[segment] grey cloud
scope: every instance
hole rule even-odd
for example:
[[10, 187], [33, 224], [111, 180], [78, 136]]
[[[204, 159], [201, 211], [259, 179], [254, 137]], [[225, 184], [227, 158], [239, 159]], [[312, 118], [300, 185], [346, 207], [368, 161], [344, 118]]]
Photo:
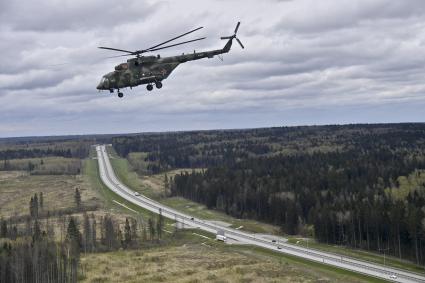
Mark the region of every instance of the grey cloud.
[[337, 1], [329, 0], [320, 1], [308, 0], [301, 0], [289, 2], [282, 11], [282, 18], [275, 28], [277, 30], [292, 30], [298, 32], [316, 32], [357, 26], [361, 24], [368, 24], [382, 20], [391, 19], [403, 19], [423, 16], [425, 12], [425, 6], [423, 1], [418, 0], [398, 1], [376, 0], [356, 0], [358, 1], [344, 0]]
[[[207, 1], [201, 6], [190, 0], [116, 3], [111, 1], [73, 2], [41, 1], [39, 5], [23, 0], [1, 2], [0, 35], [0, 53], [2, 57], [0, 68], [0, 136], [42, 134], [100, 133], [266, 126], [320, 123], [418, 121], [423, 115], [425, 84], [425, 24], [424, 5], [419, 1], [364, 0], [354, 1], [325, 0], [263, 1], [246, 0], [222, 1]], [[102, 45], [133, 50], [147, 47], [198, 26], [206, 27], [192, 36], [209, 36], [205, 41], [161, 52], [161, 56], [219, 48], [226, 43], [218, 37], [231, 34], [237, 20], [241, 20], [242, 24], [238, 35], [247, 48], [242, 51], [236, 43], [223, 62], [215, 58], [183, 64], [165, 81], [163, 89], [148, 93], [144, 86], [124, 90], [125, 98], [121, 99], [106, 92], [98, 93], [95, 88], [102, 75], [124, 60], [120, 58], [105, 60], [100, 58], [116, 54], [95, 48]], [[377, 108], [380, 115], [373, 114], [372, 108]], [[62, 3], [60, 9], [53, 3]]]
[[103, 28], [108, 29], [119, 24], [143, 20], [153, 14], [157, 6], [153, 5], [146, 1], [140, 1], [132, 0], [123, 2], [119, 2], [111, 0], [96, 1], [70, 0], [63, 1], [45, 0], [35, 1], [18, 0], [14, 1], [6, 1], [0, 14], [0, 23], [8, 24], [15, 30], [50, 31], [58, 31], [74, 29], [80, 29]]

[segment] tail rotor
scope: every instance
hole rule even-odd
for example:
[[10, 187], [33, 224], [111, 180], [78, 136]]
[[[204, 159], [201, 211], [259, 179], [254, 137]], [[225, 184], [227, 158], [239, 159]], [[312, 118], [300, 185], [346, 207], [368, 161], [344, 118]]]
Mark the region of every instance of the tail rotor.
[[238, 22], [235, 28], [234, 33], [232, 36], [221, 37], [222, 40], [227, 40], [225, 39], [231, 40], [236, 39], [237, 43], [238, 42], [242, 49], [244, 49], [244, 45], [241, 42], [237, 37], [237, 35], [236, 37], [240, 24], [240, 22]]

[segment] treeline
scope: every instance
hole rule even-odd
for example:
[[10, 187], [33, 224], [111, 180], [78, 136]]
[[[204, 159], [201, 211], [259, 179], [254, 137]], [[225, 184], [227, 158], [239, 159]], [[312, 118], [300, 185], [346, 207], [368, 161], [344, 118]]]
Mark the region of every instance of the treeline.
[[62, 237], [59, 242], [55, 236], [55, 225], [49, 215], [43, 222], [39, 217], [39, 209], [42, 210], [43, 206], [43, 194], [39, 193], [30, 198], [30, 216], [26, 217], [26, 222], [23, 226], [14, 218], [0, 220], [0, 257], [0, 282], [77, 282], [79, 271], [80, 249], [80, 240], [81, 236], [78, 230], [76, 221], [72, 216], [67, 220], [63, 217], [63, 226], [66, 227], [66, 237]]
[[[77, 216], [61, 215], [55, 218], [48, 213], [44, 219], [39, 218], [43, 207], [43, 196], [42, 193], [33, 195], [29, 203], [30, 216], [26, 217], [25, 223], [20, 223], [18, 218], [0, 219], [0, 283], [29, 282], [75, 282], [85, 278], [85, 272], [80, 263], [80, 253], [86, 253], [112, 251], [120, 249], [137, 249], [148, 243], [157, 243], [161, 240], [164, 223], [164, 219], [160, 213], [157, 217], [152, 216], [145, 222], [143, 218], [135, 219], [126, 217], [124, 225], [119, 220], [108, 214], [100, 216], [84, 213], [81, 217]], [[82, 207], [78, 189], [75, 191], [75, 202], [77, 207]]]
[[50, 148], [44, 149], [37, 148], [21, 149], [12, 149], [0, 150], [0, 160], [16, 159], [33, 158], [49, 157], [58, 156], [66, 158], [84, 158], [88, 156], [89, 148], [82, 146], [72, 149], [54, 149]]
[[[333, 244], [338, 244], [379, 251], [387, 248], [391, 254], [421, 262], [425, 262], [425, 251], [422, 247], [425, 242], [425, 217], [422, 209], [425, 205], [425, 184], [408, 193], [406, 199], [395, 199], [388, 188], [397, 186], [397, 177], [407, 175], [418, 169], [425, 169], [425, 159], [410, 158], [409, 151], [401, 151], [397, 154], [383, 149], [362, 152], [357, 150], [338, 153], [321, 153], [287, 156], [281, 155], [272, 157], [252, 158], [229, 166], [225, 165], [211, 168], [203, 172], [184, 173], [175, 176], [171, 189], [171, 194], [185, 197], [239, 218], [253, 218], [282, 226], [283, 231], [289, 234], [306, 233], [306, 229], [312, 224], [315, 237], [320, 241]], [[418, 176], [425, 173], [417, 172]]]
[[60, 175], [64, 174], [69, 175], [76, 175], [81, 172], [82, 164], [80, 159], [72, 158], [52, 158], [42, 159], [38, 160], [33, 160], [25, 161], [27, 160], [14, 159], [10, 160], [6, 159], [0, 162], [0, 171], [14, 171], [12, 170], [26, 171], [33, 175]]
[[131, 152], [143, 152], [141, 163], [153, 174], [173, 168], [201, 168], [205, 170], [179, 174], [170, 182], [171, 195], [184, 197], [239, 218], [252, 218], [279, 225], [285, 233], [311, 235], [321, 242], [342, 245], [388, 253], [425, 264], [425, 211], [425, 185], [420, 183], [414, 188], [401, 188], [397, 178], [410, 175], [420, 181], [423, 177], [425, 166], [425, 124], [394, 124], [294, 127], [217, 131], [204, 131], [149, 134], [113, 138], [113, 147], [122, 157], [130, 157]]
[[[425, 124], [384, 124], [366, 125], [344, 125], [289, 127], [282, 127], [239, 130], [222, 130], [161, 133], [114, 137], [112, 141], [113, 147], [120, 156], [126, 157], [133, 152], [142, 152], [146, 153], [143, 159], [148, 170], [152, 173], [157, 173], [174, 168], [205, 168], [238, 162], [249, 158], [261, 156], [270, 156], [281, 153], [287, 155], [303, 152], [316, 152], [343, 151], [358, 148], [365, 150], [384, 144], [388, 149], [397, 148], [401, 144], [413, 154], [417, 148], [425, 145]], [[137, 167], [140, 162], [131, 164]], [[141, 173], [146, 168], [140, 168]]]

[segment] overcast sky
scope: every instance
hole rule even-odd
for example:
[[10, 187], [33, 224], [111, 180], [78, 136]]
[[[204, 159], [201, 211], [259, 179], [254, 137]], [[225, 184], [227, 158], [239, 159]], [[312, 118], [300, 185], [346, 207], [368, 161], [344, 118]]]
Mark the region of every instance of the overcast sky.
[[[16, 0], [0, 2], [0, 137], [12, 136], [134, 132], [229, 128], [242, 128], [295, 125], [394, 122], [425, 122], [425, 1], [421, 0], [257, 0], [219, 1], [65, 0]], [[181, 64], [164, 82], [163, 89], [147, 92], [145, 86], [123, 90], [125, 97], [120, 100], [116, 95], [97, 91], [96, 86], [104, 74], [113, 70], [114, 66], [122, 62], [122, 58], [102, 59], [117, 53], [96, 48], [101, 45], [134, 50], [148, 47], [199, 26], [205, 27], [186, 39], [205, 36], [207, 40], [160, 52], [162, 56], [220, 48], [226, 43], [218, 38], [232, 34], [237, 21], [241, 21], [238, 36], [245, 45], [244, 51], [235, 43], [230, 53], [223, 56], [224, 62], [217, 57]]]

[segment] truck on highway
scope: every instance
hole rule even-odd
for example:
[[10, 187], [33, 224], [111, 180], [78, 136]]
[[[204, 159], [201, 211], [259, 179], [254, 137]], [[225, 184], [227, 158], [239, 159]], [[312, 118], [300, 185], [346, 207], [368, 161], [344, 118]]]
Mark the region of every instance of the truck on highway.
[[226, 241], [226, 237], [223, 235], [217, 234], [216, 236], [216, 240], [225, 242]]

